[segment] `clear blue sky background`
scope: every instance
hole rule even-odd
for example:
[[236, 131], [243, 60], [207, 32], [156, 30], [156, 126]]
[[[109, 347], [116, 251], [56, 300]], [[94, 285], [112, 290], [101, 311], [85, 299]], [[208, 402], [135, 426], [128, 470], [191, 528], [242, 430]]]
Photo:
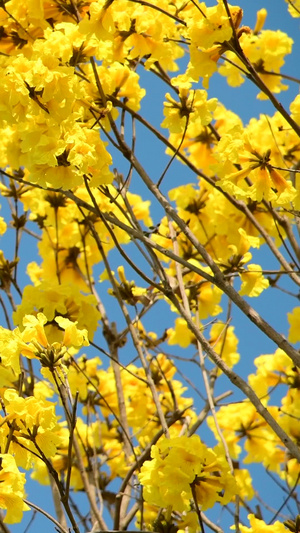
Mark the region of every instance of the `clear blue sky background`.
[[[300, 19], [294, 19], [287, 13], [287, 4], [282, 0], [242, 0], [238, 3], [244, 10], [243, 24], [254, 28], [257, 10], [266, 7], [269, 13], [264, 28], [285, 31], [294, 39], [294, 47], [292, 56], [288, 56], [282, 72], [299, 77], [300, 38], [299, 31]], [[216, 97], [228, 108], [240, 115], [245, 124], [253, 117], [257, 117], [262, 113], [273, 114], [272, 104], [256, 99], [257, 89], [247, 80], [240, 88], [233, 89], [227, 85], [226, 79], [216, 74], [210, 82], [209, 97]], [[272, 353], [276, 347], [268, 341], [235, 309], [233, 313], [238, 337], [241, 360], [237, 369], [245, 376], [254, 370], [253, 361], [255, 357], [263, 353]], [[288, 325], [285, 313], [297, 305], [297, 300], [278, 292], [269, 290], [258, 299], [252, 299], [251, 304], [283, 334], [287, 334]], [[157, 145], [155, 139], [139, 125], [137, 131], [137, 153], [154, 181], [160, 176], [169, 159]], [[151, 122], [158, 127], [162, 120], [162, 104], [165, 88], [149, 74], [145, 73], [141, 75], [141, 84], [147, 89], [147, 95], [143, 102], [141, 112]], [[196, 182], [195, 177], [190, 174], [186, 168], [175, 161], [165, 177], [162, 188], [164, 192], [184, 182]], [[28, 498], [53, 513], [52, 506], [48, 505], [50, 489], [41, 487], [32, 482], [28, 476]], [[282, 501], [282, 493], [268, 495], [271, 486], [267, 477], [262, 475], [258, 466], [251, 466], [251, 471], [260, 476], [258, 488], [263, 487], [263, 492], [271, 505], [276, 508]], [[45, 533], [55, 531], [51, 523], [43, 518], [37, 517], [28, 531], [35, 533], [41, 530]], [[287, 107], [299, 91], [298, 84], [290, 83], [289, 91], [279, 94], [279, 100]], [[25, 265], [34, 259], [35, 252], [27, 247], [27, 237], [21, 245], [21, 269], [25, 269]], [[161, 324], [163, 318], [156, 312], [149, 315], [148, 321], [149, 329], [162, 331], [165, 326]], [[138, 192], [146, 199], [150, 197], [137, 176], [134, 175], [132, 192]], [[7, 258], [13, 258], [12, 241], [5, 236], [1, 244]], [[32, 513], [26, 513], [22, 525], [9, 526], [12, 533], [23, 533]], [[220, 526], [226, 530], [233, 521], [224, 510], [221, 516]], [[126, 176], [128, 166], [120, 158], [116, 157], [113, 164]], [[182, 365], [182, 370], [189, 376], [195, 378], [194, 369], [189, 365]], [[156, 224], [163, 213], [156, 207], [151, 213]], [[170, 353], [181, 355], [181, 351], [175, 347], [167, 347]], [[266, 250], [263, 259], [265, 266], [269, 265], [270, 258]], [[211, 439], [205, 429], [200, 429], [203, 439]], [[21, 277], [22, 284], [28, 284], [29, 280], [25, 274]], [[196, 378], [199, 382], [199, 387], [204, 388], [200, 374]], [[3, 201], [1, 215], [5, 216], [7, 212]], [[120, 261], [115, 253], [115, 267], [116, 268]], [[207, 5], [214, 5], [214, 1], [208, 1]], [[128, 358], [132, 356], [128, 349]], [[228, 382], [227, 387], [233, 389]], [[212, 513], [214, 518], [219, 515]], [[3, 319], [1, 324], [6, 325]]]

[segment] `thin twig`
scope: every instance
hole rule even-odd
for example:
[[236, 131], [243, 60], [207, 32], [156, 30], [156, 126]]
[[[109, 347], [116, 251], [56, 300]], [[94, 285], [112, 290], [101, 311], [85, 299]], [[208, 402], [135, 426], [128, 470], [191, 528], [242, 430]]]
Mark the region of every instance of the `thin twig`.
[[29, 506], [36, 510], [37, 511], [42, 514], [56, 525], [57, 528], [63, 533], [68, 533], [68, 530], [63, 527], [58, 521], [43, 509], [38, 506], [32, 502], [26, 499], [22, 500]]

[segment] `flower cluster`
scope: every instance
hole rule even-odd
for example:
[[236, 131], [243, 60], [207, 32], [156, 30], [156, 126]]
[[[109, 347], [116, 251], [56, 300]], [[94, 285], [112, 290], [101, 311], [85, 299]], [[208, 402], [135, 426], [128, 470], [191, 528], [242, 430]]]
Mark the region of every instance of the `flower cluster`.
[[151, 450], [152, 460], [144, 463], [139, 478], [143, 486], [143, 494], [147, 503], [161, 507], [169, 507], [180, 512], [187, 511], [190, 507], [190, 501], [194, 499], [195, 505], [199, 505], [202, 510], [206, 510], [217, 502], [224, 504], [228, 503], [236, 492], [236, 487], [234, 478], [231, 474], [225, 458], [208, 448], [201, 441], [197, 435], [190, 437], [179, 437], [160, 441], [158, 445], [153, 446]]

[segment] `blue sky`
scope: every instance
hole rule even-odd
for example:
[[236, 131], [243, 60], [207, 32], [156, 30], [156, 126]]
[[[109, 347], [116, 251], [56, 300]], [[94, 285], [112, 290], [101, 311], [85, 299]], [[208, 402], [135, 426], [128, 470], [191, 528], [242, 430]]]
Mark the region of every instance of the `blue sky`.
[[[282, 0], [243, 0], [237, 3], [244, 9], [244, 24], [254, 28], [257, 10], [265, 6], [269, 13], [264, 28], [285, 31], [294, 39], [293, 55], [287, 57], [286, 64], [282, 69], [283, 73], [299, 76], [300, 39], [299, 32], [300, 19], [294, 19], [287, 13], [287, 4]], [[257, 90], [248, 80], [239, 88], [234, 89], [228, 86], [225, 78], [216, 74], [210, 82], [209, 97], [216, 97], [228, 108], [240, 115], [245, 124], [253, 117], [257, 117], [262, 113], [273, 114], [272, 104], [256, 99]], [[237, 370], [245, 376], [253, 370], [253, 359], [263, 353], [271, 353], [276, 348], [235, 309], [233, 315], [237, 334], [240, 340], [239, 345], [241, 360]], [[258, 300], [251, 300], [251, 304], [283, 334], [287, 334], [288, 325], [286, 315], [297, 303], [295, 299], [273, 290], [269, 290]], [[138, 126], [137, 151], [151, 177], [159, 176], [168, 162], [168, 158], [153, 136]], [[162, 105], [164, 90], [159, 82], [153, 81], [148, 72], [141, 75], [141, 84], [147, 89], [147, 95], [142, 105], [141, 113], [158, 127], [163, 118]], [[164, 193], [183, 182], [196, 181], [195, 177], [190, 174], [187, 169], [174, 161], [164, 180], [162, 189]], [[251, 467], [271, 506], [281, 504], [282, 492], [268, 494], [273, 486], [257, 465]], [[44, 489], [28, 481], [28, 498], [43, 507], [53, 512], [48, 506], [49, 496], [49, 488]], [[28, 239], [26, 237], [21, 246], [22, 259], [20, 268], [24, 270], [27, 262], [34, 260], [36, 252], [27, 246]], [[279, 95], [279, 99], [287, 108], [299, 90], [298, 84], [290, 83], [290, 90]], [[46, 533], [54, 531], [49, 521], [37, 517], [29, 531], [34, 533], [42, 529]], [[162, 329], [162, 316], [156, 312], [148, 315], [149, 330]], [[132, 183], [132, 192], [139, 192], [146, 200], [149, 196], [148, 192], [140, 182], [138, 177], [134, 175]], [[9, 237], [4, 237], [1, 244], [7, 258], [13, 258], [12, 242]], [[29, 519], [29, 512], [24, 515], [24, 523], [10, 527], [11, 533], [24, 533]], [[115, 156], [114, 164], [125, 176], [128, 168], [119, 156]], [[233, 520], [223, 511], [220, 525], [225, 531]], [[195, 377], [194, 369], [189, 365], [182, 365], [181, 370], [191, 377]], [[157, 222], [162, 214], [159, 208], [153, 207], [153, 222]], [[267, 267], [272, 260], [265, 250], [262, 260]], [[182, 351], [173, 346], [167, 350], [175, 355], [181, 355]], [[120, 261], [116, 254], [111, 256], [116, 269]], [[21, 276], [21, 281], [24, 285], [30, 283], [25, 274]], [[1, 215], [5, 216], [7, 212], [4, 200]], [[204, 428], [201, 437], [211, 439]], [[203, 387], [200, 375], [194, 379], [199, 381], [199, 387]], [[225, 377], [221, 383], [232, 390], [232, 385], [224, 383]], [[111, 314], [117, 311], [112, 307]], [[130, 358], [130, 348], [128, 348], [128, 357]], [[208, 5], [214, 5], [211, 0]]]

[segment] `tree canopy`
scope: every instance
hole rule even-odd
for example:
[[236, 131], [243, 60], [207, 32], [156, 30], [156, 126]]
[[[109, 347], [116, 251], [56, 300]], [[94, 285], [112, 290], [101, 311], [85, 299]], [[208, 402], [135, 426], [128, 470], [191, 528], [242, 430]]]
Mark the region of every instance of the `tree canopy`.
[[[1, 199], [0, 302], [3, 320], [0, 330], [0, 529], [4, 532], [35, 530], [36, 513], [43, 517], [43, 527], [65, 533], [136, 530], [160, 533], [189, 533], [232, 530], [238, 533], [300, 532], [299, 496], [300, 464], [300, 244], [300, 94], [282, 105], [281, 94], [300, 80], [284, 71], [285, 57], [292, 53], [293, 39], [283, 30], [267, 30], [267, 10], [260, 9], [254, 28], [244, 24], [242, 8], [221, 0], [0, 0], [0, 57]], [[239, 98], [239, 87], [245, 83], [254, 85], [258, 99], [272, 104], [272, 111], [246, 121], [223, 104], [210, 87], [214, 77], [225, 77], [234, 98]], [[239, 350], [239, 339], [257, 335], [271, 346], [270, 353], [245, 353]], [[291, 17], [300, 18], [300, 0], [276, 0], [284, 4]], [[276, 294], [276, 304], [261, 314], [258, 303], [270, 293]], [[49, 497], [42, 506], [35, 501], [40, 486], [47, 486]]]

